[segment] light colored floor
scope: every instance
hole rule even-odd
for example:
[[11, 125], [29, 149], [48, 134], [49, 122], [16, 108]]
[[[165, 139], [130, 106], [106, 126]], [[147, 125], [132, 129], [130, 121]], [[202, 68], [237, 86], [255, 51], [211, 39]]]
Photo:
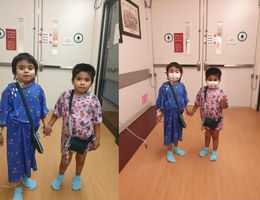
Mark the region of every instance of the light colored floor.
[[177, 199], [198, 200], [205, 199], [209, 200], [226, 199], [260, 199], [260, 113], [252, 109], [236, 108], [231, 108], [224, 111], [224, 129], [220, 134], [219, 157], [217, 161], [213, 162], [209, 162], [209, 156], [201, 159], [198, 155], [204, 145], [204, 138], [203, 133], [200, 129], [200, 123], [199, 111], [197, 111], [193, 117], [186, 117], [186, 122], [188, 126], [184, 131], [183, 136], [183, 142], [180, 143], [180, 148], [186, 151], [185, 157], [178, 157], [175, 153], [176, 163], [171, 164], [166, 161], [166, 147], [163, 146], [163, 124], [161, 123], [154, 128], [148, 138], [148, 150], [142, 144], [132, 158], [121, 172], [119, 178], [119, 196], [120, 200], [169, 200]]
[[[60, 191], [53, 191], [50, 186], [57, 173], [60, 160], [60, 146], [61, 124], [61, 119], [59, 119], [54, 126], [54, 132], [52, 136], [41, 139], [44, 150], [45, 151], [43, 155], [37, 153], [36, 160], [37, 158], [38, 171], [32, 173], [32, 178], [38, 182], [38, 186], [34, 191], [30, 191], [24, 187], [23, 194], [24, 200], [55, 200], [59, 199], [66, 200], [118, 200], [118, 147], [115, 143], [115, 138], [103, 124], [101, 124], [101, 146], [95, 151], [89, 152], [87, 156], [84, 168], [82, 172], [82, 189], [79, 191], [72, 191], [71, 186], [72, 179], [75, 172], [75, 163], [74, 159], [66, 171], [64, 181]], [[6, 144], [2, 147], [0, 147], [0, 185], [8, 185], [6, 153]], [[13, 195], [13, 189], [6, 189], [0, 186], [0, 200], [11, 200]]]

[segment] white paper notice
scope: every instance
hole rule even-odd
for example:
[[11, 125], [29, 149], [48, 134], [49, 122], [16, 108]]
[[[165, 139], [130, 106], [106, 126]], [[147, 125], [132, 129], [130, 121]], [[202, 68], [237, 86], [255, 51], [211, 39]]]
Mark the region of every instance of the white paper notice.
[[119, 43], [119, 26], [118, 22], [115, 26], [114, 39], [114, 40], [113, 44], [115, 44]]

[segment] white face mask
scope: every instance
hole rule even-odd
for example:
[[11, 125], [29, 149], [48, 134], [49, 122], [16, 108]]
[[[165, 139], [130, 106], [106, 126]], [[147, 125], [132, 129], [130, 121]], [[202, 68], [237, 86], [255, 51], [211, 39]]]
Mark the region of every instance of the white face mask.
[[171, 81], [179, 81], [181, 74], [182, 73], [168, 73], [168, 80]]
[[215, 87], [216, 89], [219, 83], [219, 81], [207, 81], [207, 85], [208, 87], [214, 89]]

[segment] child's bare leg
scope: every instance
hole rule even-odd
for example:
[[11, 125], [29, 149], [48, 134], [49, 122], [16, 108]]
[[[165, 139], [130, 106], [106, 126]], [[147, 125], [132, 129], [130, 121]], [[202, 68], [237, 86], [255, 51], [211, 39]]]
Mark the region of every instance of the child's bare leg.
[[59, 169], [59, 174], [62, 175], [64, 174], [67, 168], [71, 161], [73, 153], [70, 151], [69, 152], [69, 157], [67, 165], [66, 162], [66, 155], [62, 155], [60, 164]]
[[213, 130], [215, 131], [212, 131], [213, 147], [214, 148], [212, 149], [216, 151], [218, 147], [219, 141], [219, 131], [217, 130]]
[[217, 159], [218, 155], [217, 151], [219, 140], [219, 131], [217, 130], [212, 130], [211, 133], [213, 141], [213, 149], [212, 153], [210, 157], [210, 161], [215, 161]]
[[211, 139], [211, 129], [206, 129], [205, 136], [205, 147], [209, 147], [209, 146]]
[[67, 168], [71, 161], [72, 157], [72, 152], [69, 151], [68, 153], [69, 157], [68, 159], [68, 163], [66, 163], [66, 159], [67, 155], [62, 155], [60, 164], [59, 169], [59, 173], [54, 180], [51, 185], [53, 190], [59, 190], [63, 181], [64, 177], [64, 174]]
[[78, 177], [81, 173], [84, 166], [85, 161], [87, 153], [86, 151], [83, 155], [78, 153], [76, 155], [76, 175], [78, 175]]
[[168, 151], [172, 151], [172, 145], [173, 147], [172, 143], [168, 146], [167, 147]]
[[205, 136], [205, 146], [203, 150], [199, 152], [199, 155], [202, 157], [204, 157], [208, 154], [209, 150], [209, 146], [211, 138], [211, 130], [207, 128], [206, 127]]
[[76, 155], [76, 172], [73, 179], [72, 184], [72, 189], [75, 191], [80, 190], [82, 185], [81, 184], [81, 179], [80, 175], [84, 166], [85, 160], [87, 153], [86, 151], [83, 155], [82, 155], [78, 153]]

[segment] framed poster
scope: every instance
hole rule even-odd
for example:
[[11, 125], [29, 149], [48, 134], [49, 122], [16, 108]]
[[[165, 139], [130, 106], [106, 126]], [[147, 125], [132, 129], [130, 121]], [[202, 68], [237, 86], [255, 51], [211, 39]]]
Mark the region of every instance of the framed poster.
[[141, 39], [141, 33], [140, 20], [139, 7], [134, 3], [130, 0], [120, 0], [120, 6], [119, 15], [120, 23], [120, 33], [125, 35]]

